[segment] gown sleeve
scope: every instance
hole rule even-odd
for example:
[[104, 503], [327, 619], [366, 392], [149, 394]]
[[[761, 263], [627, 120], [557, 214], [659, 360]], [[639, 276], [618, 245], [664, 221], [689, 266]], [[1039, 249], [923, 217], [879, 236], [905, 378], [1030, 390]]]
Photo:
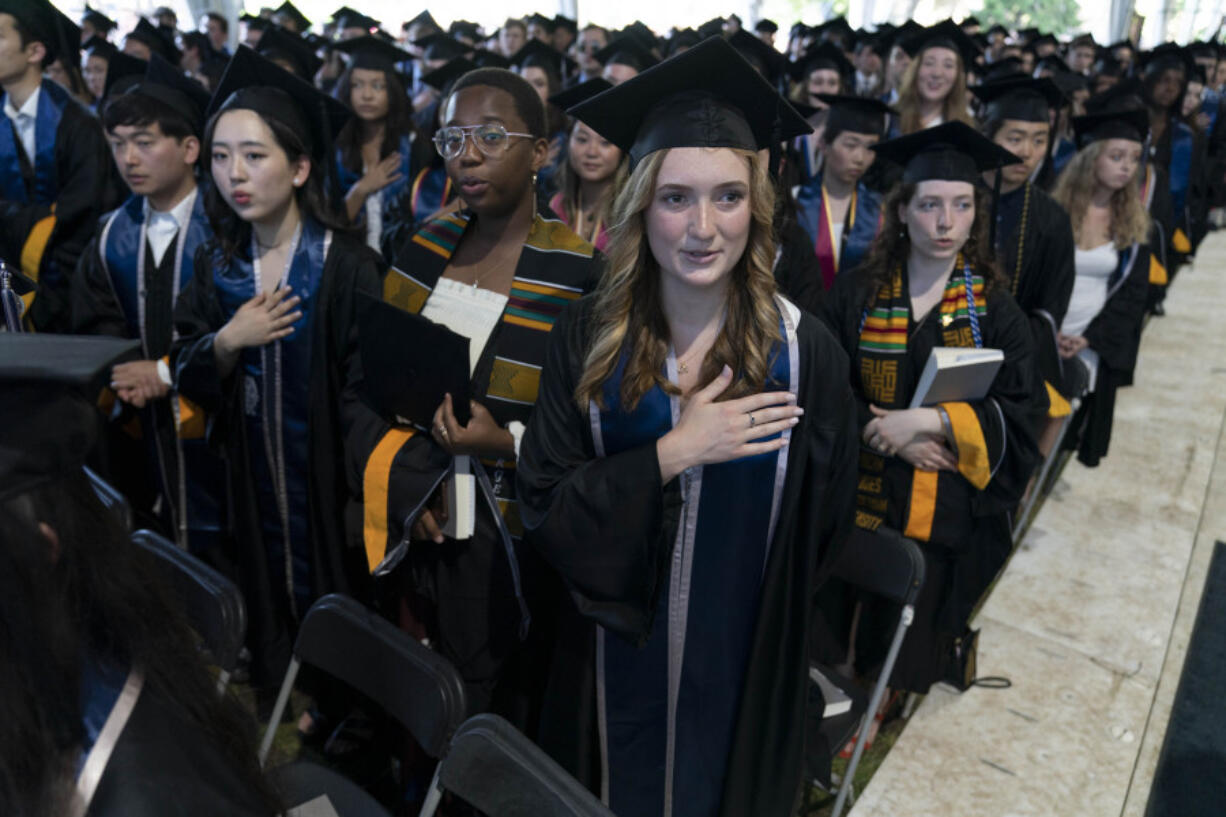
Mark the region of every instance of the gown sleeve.
[[70, 330], [72, 334], [103, 335], [118, 337], [128, 337], [129, 329], [122, 310], [115, 297], [113, 288], [99, 255], [98, 238], [94, 237], [77, 263], [70, 292]]
[[1002, 349], [1005, 359], [986, 397], [977, 401], [941, 403], [949, 418], [955, 440], [959, 473], [979, 492], [974, 499], [976, 516], [1011, 509], [1021, 498], [1039, 455], [1031, 419], [1040, 395], [1034, 384], [1034, 345], [1026, 318], [1008, 293], [998, 291], [988, 299], [989, 320], [984, 322], [984, 347]]
[[227, 321], [216, 294], [212, 254], [208, 245], [198, 247], [194, 261], [195, 274], [181, 291], [174, 310], [174, 320], [179, 339], [172, 352], [175, 374], [176, 390], [214, 416], [219, 415], [226, 398], [226, 383], [234, 380], [233, 375], [224, 382], [217, 367], [213, 346], [216, 333]]
[[649, 634], [657, 594], [666, 577], [680, 505], [679, 479], [663, 484], [655, 443], [596, 458], [588, 412], [581, 410], [573, 398], [585, 356], [584, 328], [590, 301], [586, 298], [566, 308], [552, 330], [537, 402], [521, 447], [516, 484], [526, 538], [562, 576], [580, 612], [609, 629], [637, 641]]
[[1150, 249], [1147, 245], [1139, 245], [1127, 279], [1108, 299], [1103, 308], [1087, 328], [1084, 334], [1090, 348], [1099, 354], [1102, 363], [1109, 368], [1122, 373], [1130, 373], [1135, 368], [1148, 291], [1148, 276]]

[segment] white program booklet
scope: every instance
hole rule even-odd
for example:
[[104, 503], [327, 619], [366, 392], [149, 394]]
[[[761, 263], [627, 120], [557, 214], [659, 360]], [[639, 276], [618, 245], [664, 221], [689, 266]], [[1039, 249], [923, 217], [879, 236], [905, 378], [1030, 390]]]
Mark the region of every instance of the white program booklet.
[[1004, 360], [1004, 354], [1000, 349], [959, 347], [934, 347], [926, 364], [909, 408], [932, 406], [945, 402], [976, 401], [986, 396]]
[[810, 666], [809, 674], [811, 681], [817, 685], [822, 693], [825, 704], [823, 712], [823, 719], [846, 713], [850, 711], [853, 703], [851, 698], [841, 689], [832, 682], [816, 667]]
[[466, 455], [457, 455], [454, 459], [452, 474], [447, 479], [445, 488], [446, 494], [448, 520], [443, 529], [443, 534], [448, 537], [459, 540], [471, 538], [475, 530], [476, 502], [476, 476], [472, 474], [470, 457]]

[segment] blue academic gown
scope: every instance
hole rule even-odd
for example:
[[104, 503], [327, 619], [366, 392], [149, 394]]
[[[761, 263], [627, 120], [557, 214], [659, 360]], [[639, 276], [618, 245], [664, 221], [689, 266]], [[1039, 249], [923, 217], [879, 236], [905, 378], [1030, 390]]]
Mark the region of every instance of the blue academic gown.
[[[838, 274], [856, 268], [866, 256], [879, 230], [881, 219], [881, 195], [870, 190], [861, 181], [856, 188], [856, 206], [853, 212], [850, 207], [845, 220], [839, 252]], [[818, 175], [802, 186], [797, 197], [797, 220], [804, 229], [812, 244], [816, 248], [822, 211], [822, 174]], [[830, 271], [823, 269], [823, 277], [834, 278]]]

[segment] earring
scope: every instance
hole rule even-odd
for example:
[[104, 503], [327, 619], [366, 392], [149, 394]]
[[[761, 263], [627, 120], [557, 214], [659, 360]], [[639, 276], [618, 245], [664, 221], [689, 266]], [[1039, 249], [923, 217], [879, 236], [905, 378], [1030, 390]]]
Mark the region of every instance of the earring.
[[293, 185], [296, 187], [301, 187], [302, 183], [303, 185], [303, 180], [296, 178], [293, 181]]
[[537, 181], [538, 175], [535, 170], [532, 175], [532, 187], [534, 190], [537, 186]]

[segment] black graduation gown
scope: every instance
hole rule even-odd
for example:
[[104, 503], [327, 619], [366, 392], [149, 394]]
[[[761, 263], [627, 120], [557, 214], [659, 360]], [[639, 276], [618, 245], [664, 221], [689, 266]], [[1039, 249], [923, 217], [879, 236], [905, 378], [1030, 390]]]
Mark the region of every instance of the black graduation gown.
[[240, 817], [270, 817], [271, 812], [261, 798], [234, 768], [233, 761], [217, 748], [209, 738], [192, 725], [187, 715], [146, 680], [110, 753], [86, 812], [87, 817], [209, 817], [225, 814]]
[[[25, 202], [0, 196], [0, 256], [38, 282], [38, 290], [27, 314], [31, 327], [44, 332], [69, 332], [69, 278], [92, 235], [99, 217], [119, 204], [122, 188], [100, 123], [87, 109], [50, 80], [43, 80], [40, 93], [62, 97], [62, 112], [54, 134], [36, 133], [38, 140], [54, 140], [54, 200], [41, 202], [36, 188], [46, 185], [28, 157], [18, 156], [27, 193]], [[0, 115], [0, 124], [12, 130], [17, 150], [21, 148], [12, 124]]]
[[1057, 335], [1066, 313], [1075, 278], [1075, 243], [1068, 214], [1049, 195], [1034, 185], [1028, 184], [1001, 199], [1002, 214], [1006, 206], [1018, 212], [1007, 221], [1014, 226], [1009, 234], [998, 235], [998, 247], [1001, 251], [1001, 266], [1009, 280], [1010, 292], [1028, 319], [1035, 346], [1036, 385], [1041, 405], [1047, 402], [1045, 382], [1058, 389], [1062, 381]]
[[[983, 347], [1002, 349], [1006, 359], [984, 400], [967, 403], [981, 432], [991, 476], [982, 489], [976, 488], [961, 469], [956, 475], [941, 471], [928, 541], [919, 541], [926, 563], [926, 577], [911, 626], [891, 678], [894, 686], [925, 693], [941, 677], [952, 639], [963, 634], [970, 613], [1007, 559], [1012, 547], [1009, 515], [1020, 500], [1039, 457], [1031, 419], [1035, 410], [1033, 343], [1027, 319], [1007, 292], [997, 288], [986, 295], [987, 314], [980, 318]], [[862, 312], [869, 295], [863, 275], [839, 276], [828, 294], [822, 316], [852, 358], [851, 381], [859, 415], [857, 435], [872, 418], [861, 379], [860, 333]], [[886, 526], [906, 532], [911, 515], [910, 500], [916, 469], [899, 457], [881, 458], [879, 453], [865, 447], [860, 456], [883, 459], [886, 509], [882, 517]], [[897, 622], [898, 610], [893, 606], [865, 603], [857, 641], [857, 663], [863, 672], [880, 666]], [[907, 352], [911, 377], [898, 373], [897, 402], [907, 406], [933, 348], [943, 344], [934, 308], [919, 326], [911, 319]], [[834, 605], [823, 602], [821, 608], [832, 634], [845, 640], [849, 627], [850, 602], [831, 593]], [[818, 650], [830, 664], [842, 661], [847, 644], [818, 644]], [[955, 433], [962, 439], [958, 419], [951, 414]]]
[[[311, 377], [308, 386], [308, 488], [311, 499], [309, 523], [312, 599], [331, 592], [343, 592], [368, 601], [360, 540], [347, 536], [346, 519], [360, 519], [361, 510], [345, 477], [344, 441], [349, 428], [372, 413], [360, 399], [362, 373], [358, 352], [356, 293], [360, 290], [379, 297], [382, 263], [377, 254], [351, 235], [334, 234], [317, 292], [311, 331]], [[177, 389], [208, 412], [208, 439], [228, 462], [228, 554], [246, 601], [248, 613], [248, 644], [253, 653], [252, 674], [255, 685], [277, 684], [288, 662], [296, 627], [285, 593], [275, 590], [268, 574], [259, 510], [244, 419], [244, 389], [241, 363], [225, 380], [219, 376], [213, 349], [214, 334], [230, 319], [222, 310], [216, 290], [217, 261], [208, 243], [196, 253], [196, 273], [181, 294], [175, 310], [175, 326], [181, 339], [174, 355]], [[356, 531], [361, 525], [353, 522], [347, 529]]]
[[809, 236], [793, 216], [787, 215], [778, 228], [778, 246], [774, 271], [776, 282], [781, 292], [798, 306], [812, 314], [816, 314], [822, 301], [823, 291], [821, 270]]
[[1065, 448], [1077, 447], [1079, 461], [1093, 468], [1108, 451], [1117, 389], [1132, 384], [1147, 300], [1150, 248], [1146, 245], [1135, 245], [1120, 254], [1120, 263], [1109, 285], [1109, 294], [1105, 305], [1083, 333], [1090, 346], [1099, 356], [1098, 374], [1095, 391], [1087, 396], [1074, 423], [1079, 435], [1071, 434], [1066, 437]]
[[[589, 414], [577, 406], [573, 396], [590, 340], [591, 297], [569, 307], [555, 326], [533, 418], [521, 450], [518, 483], [526, 538], [562, 576], [569, 593], [559, 614], [558, 638], [538, 743], [595, 792], [600, 787], [595, 668], [596, 624], [636, 644], [649, 634], [659, 592], [668, 586], [668, 569], [681, 513], [680, 479], [662, 485], [654, 443], [597, 459]], [[722, 794], [721, 816], [783, 817], [794, 813], [802, 772], [811, 598], [852, 523], [856, 460], [854, 401], [847, 387], [847, 359], [827, 330], [813, 317], [798, 310], [799, 404], [807, 411], [792, 433], [779, 519], [762, 582], [761, 597]]]

